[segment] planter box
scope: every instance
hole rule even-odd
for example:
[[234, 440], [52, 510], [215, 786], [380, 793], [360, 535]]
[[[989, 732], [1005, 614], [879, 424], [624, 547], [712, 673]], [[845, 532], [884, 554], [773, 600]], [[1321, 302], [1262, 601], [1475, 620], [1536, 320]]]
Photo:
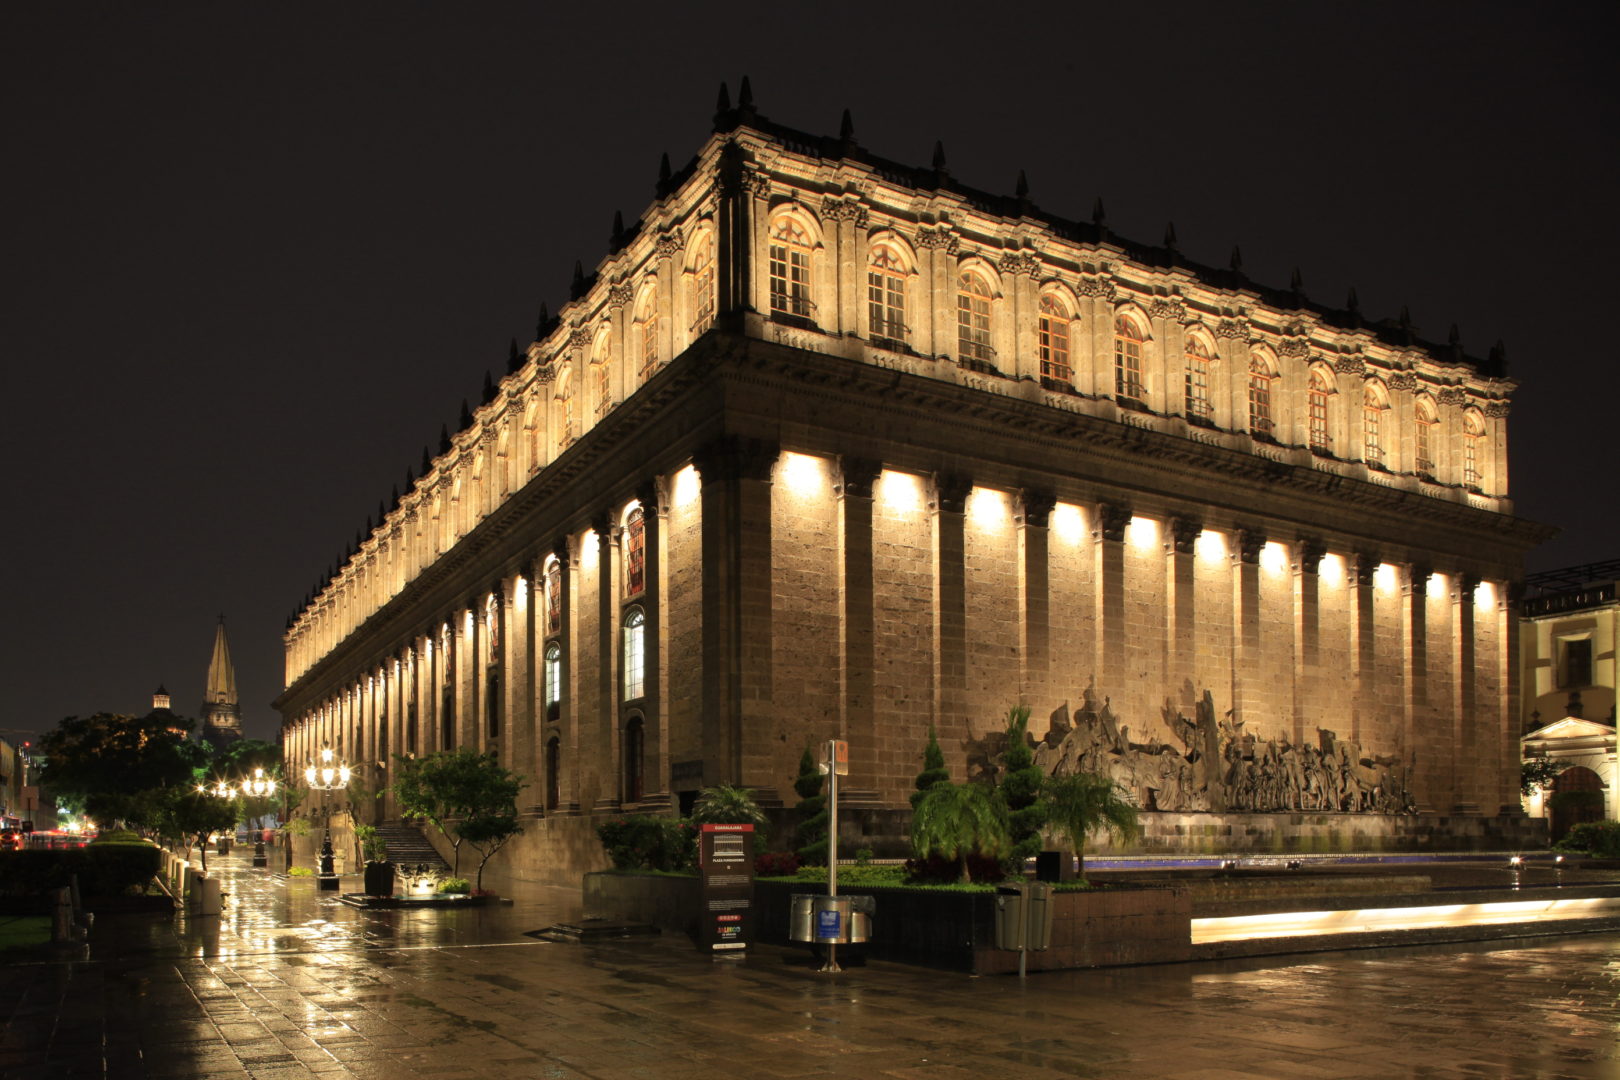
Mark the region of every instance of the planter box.
[[[1028, 956], [1029, 970], [1052, 970], [1184, 961], [1191, 958], [1191, 897], [1182, 888], [1112, 888], [1053, 895], [1052, 947]], [[979, 974], [1017, 971], [1017, 953], [994, 949], [994, 894], [853, 887], [840, 889], [840, 895], [870, 895], [876, 902], [870, 943], [856, 948], [875, 958]], [[615, 873], [592, 873], [585, 876], [584, 898], [587, 911], [650, 923], [668, 932], [695, 934], [699, 912], [699, 879]], [[762, 943], [788, 945], [792, 894], [816, 890], [804, 882], [755, 881], [755, 937]]]

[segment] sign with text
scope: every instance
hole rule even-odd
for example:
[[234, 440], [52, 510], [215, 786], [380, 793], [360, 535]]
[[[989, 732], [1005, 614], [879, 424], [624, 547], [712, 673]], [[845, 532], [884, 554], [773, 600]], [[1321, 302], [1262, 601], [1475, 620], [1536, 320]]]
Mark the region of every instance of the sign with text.
[[698, 947], [703, 951], [715, 953], [739, 952], [746, 949], [752, 936], [753, 860], [752, 856], [753, 824], [702, 824], [699, 839], [699, 859], [702, 883]]

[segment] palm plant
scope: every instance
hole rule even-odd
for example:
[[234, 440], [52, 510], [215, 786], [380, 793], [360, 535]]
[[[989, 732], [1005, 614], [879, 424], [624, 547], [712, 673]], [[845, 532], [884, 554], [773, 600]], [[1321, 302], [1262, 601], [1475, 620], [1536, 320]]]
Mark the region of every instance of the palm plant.
[[1092, 773], [1076, 773], [1064, 776], [1048, 778], [1042, 786], [1042, 795], [1046, 805], [1046, 820], [1053, 832], [1070, 843], [1078, 858], [1082, 875], [1084, 842], [1090, 834], [1099, 830], [1120, 839], [1129, 840], [1139, 833], [1137, 808], [1129, 802], [1124, 791], [1108, 776]]
[[754, 800], [752, 790], [743, 787], [726, 784], [721, 784], [701, 790], [693, 806], [691, 820], [696, 823], [729, 824], [752, 824], [757, 829], [765, 829], [769, 820]]
[[984, 785], [942, 783], [929, 787], [917, 802], [912, 819], [912, 842], [915, 853], [922, 859], [937, 855], [956, 862], [959, 883], [969, 883], [968, 857], [974, 854], [999, 859], [1011, 845], [1003, 809]]

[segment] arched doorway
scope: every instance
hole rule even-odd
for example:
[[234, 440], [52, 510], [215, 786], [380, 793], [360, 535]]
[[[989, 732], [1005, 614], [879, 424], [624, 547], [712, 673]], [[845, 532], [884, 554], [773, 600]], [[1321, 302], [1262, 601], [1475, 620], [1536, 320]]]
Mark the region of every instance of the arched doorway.
[[1549, 814], [1551, 823], [1550, 835], [1553, 841], [1561, 840], [1574, 825], [1585, 822], [1602, 820], [1604, 810], [1604, 789], [1601, 779], [1596, 772], [1583, 766], [1570, 766], [1555, 778], [1548, 799]]

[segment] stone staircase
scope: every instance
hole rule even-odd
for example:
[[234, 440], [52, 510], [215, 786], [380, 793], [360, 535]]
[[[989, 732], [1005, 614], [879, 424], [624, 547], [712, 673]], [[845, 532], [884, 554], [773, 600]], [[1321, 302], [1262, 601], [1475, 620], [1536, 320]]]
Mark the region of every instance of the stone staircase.
[[451, 869], [418, 827], [407, 824], [387, 824], [377, 826], [378, 835], [386, 842], [389, 861], [397, 868], [410, 865], [425, 864], [447, 876]]

